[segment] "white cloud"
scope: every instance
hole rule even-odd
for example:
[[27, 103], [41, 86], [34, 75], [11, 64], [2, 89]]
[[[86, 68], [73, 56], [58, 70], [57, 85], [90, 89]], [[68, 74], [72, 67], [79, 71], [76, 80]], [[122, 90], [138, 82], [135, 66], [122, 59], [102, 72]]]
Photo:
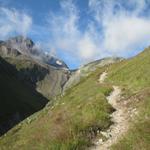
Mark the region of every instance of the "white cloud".
[[[84, 29], [84, 32], [79, 29], [80, 21], [80, 13], [76, 6], [75, 6], [71, 0], [61, 1], [61, 12], [57, 14], [51, 14], [51, 17], [49, 19], [49, 26], [53, 41], [53, 47], [57, 50], [61, 50], [65, 53], [70, 56], [70, 58], [74, 57], [82, 63], [89, 61], [93, 59], [97, 59], [102, 57], [114, 55], [122, 55], [126, 54], [131, 53], [137, 48], [141, 46], [147, 46], [150, 42], [150, 18], [139, 15], [143, 12], [147, 5], [145, 0], [138, 1], [136, 0], [129, 0], [127, 4], [120, 0], [89, 0], [89, 11], [92, 18], [93, 16], [93, 20], [87, 20], [87, 25]], [[125, 4], [132, 8], [131, 10], [127, 10], [124, 6]], [[100, 28], [100, 30], [97, 29]]]
[[128, 51], [135, 50], [136, 47], [145, 44], [150, 44], [150, 20], [144, 19], [145, 18], [140, 18], [133, 16], [120, 16], [116, 18], [114, 16], [113, 18], [108, 21], [110, 22], [105, 23], [105, 27], [104, 32], [105, 32], [104, 45], [105, 49], [107, 49], [112, 53], [116, 53], [124, 51]]
[[79, 61], [83, 63], [88, 61], [94, 58], [96, 53], [98, 52], [98, 47], [95, 38], [93, 37], [95, 34], [95, 28], [93, 32], [92, 27], [90, 24], [86, 27], [85, 32], [81, 31], [79, 28], [79, 12], [71, 0], [69, 1], [63, 1], [61, 4], [61, 12], [57, 14], [51, 13], [49, 19], [48, 17], [49, 27], [49, 32], [51, 33], [52, 37], [49, 41], [53, 41], [49, 43], [52, 45], [52, 49], [61, 50], [65, 53], [71, 57], [68, 59], [72, 59], [76, 57], [76, 60], [74, 61]]
[[53, 42], [57, 48], [60, 48], [64, 50], [68, 50], [72, 48], [75, 43], [76, 39], [77, 41], [79, 37], [79, 33], [80, 34], [77, 27], [78, 16], [78, 12], [77, 14], [75, 7], [72, 3], [68, 1], [65, 2], [61, 3], [61, 9], [62, 9], [60, 13], [58, 14], [51, 13], [49, 19], [48, 17], [49, 26], [49, 30], [52, 35], [54, 41]]
[[95, 52], [95, 43], [94, 45], [89, 36], [86, 36], [82, 38], [79, 42], [77, 46], [78, 46], [79, 50], [79, 56], [84, 59], [89, 59], [95, 55], [94, 50]]
[[29, 31], [30, 31], [32, 24], [32, 18], [30, 16], [23, 12], [18, 11], [15, 9], [10, 9], [2, 7], [0, 7], [0, 34], [1, 32], [0, 37], [1, 39], [5, 38], [12, 34], [17, 33], [15, 34], [20, 34], [26, 36]]
[[[103, 49], [102, 53], [105, 51], [112, 55], [117, 55], [126, 54], [134, 52], [137, 48], [147, 46], [150, 44], [150, 21], [149, 14], [147, 13], [148, 16], [142, 15], [147, 6], [146, 0], [139, 0], [141, 1], [133, 0], [129, 0], [128, 3], [123, 3], [123, 1], [119, 0], [110, 0], [112, 1], [104, 0], [106, 1], [102, 0], [101, 1], [97, 0], [89, 0], [89, 7], [93, 14], [95, 20], [99, 26], [101, 26], [104, 39], [101, 41], [102, 49]], [[130, 6], [130, 10], [126, 8], [128, 8], [129, 8]]]

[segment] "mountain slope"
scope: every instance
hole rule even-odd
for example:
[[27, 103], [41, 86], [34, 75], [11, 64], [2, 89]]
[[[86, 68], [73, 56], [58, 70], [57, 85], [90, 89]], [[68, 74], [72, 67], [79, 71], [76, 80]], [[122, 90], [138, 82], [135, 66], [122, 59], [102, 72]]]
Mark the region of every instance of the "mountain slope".
[[41, 109], [45, 106], [48, 101], [48, 100], [38, 93], [31, 87], [24, 83], [18, 80], [17, 75], [18, 71], [12, 65], [8, 64], [5, 60], [0, 57], [0, 103], [0, 134], [2, 134], [19, 122], [28, 116]]

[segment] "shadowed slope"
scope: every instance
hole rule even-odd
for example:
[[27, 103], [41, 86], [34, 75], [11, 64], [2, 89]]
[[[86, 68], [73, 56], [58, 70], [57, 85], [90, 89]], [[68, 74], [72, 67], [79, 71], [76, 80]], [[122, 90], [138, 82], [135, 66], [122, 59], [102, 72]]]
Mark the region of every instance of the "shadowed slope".
[[18, 72], [15, 67], [6, 62], [3, 58], [0, 57], [0, 134], [2, 134], [6, 132], [9, 129], [22, 120], [35, 112], [41, 109], [45, 106], [48, 101], [48, 100], [34, 90], [34, 88], [33, 88], [22, 81], [18, 80], [17, 73], [18, 75]]

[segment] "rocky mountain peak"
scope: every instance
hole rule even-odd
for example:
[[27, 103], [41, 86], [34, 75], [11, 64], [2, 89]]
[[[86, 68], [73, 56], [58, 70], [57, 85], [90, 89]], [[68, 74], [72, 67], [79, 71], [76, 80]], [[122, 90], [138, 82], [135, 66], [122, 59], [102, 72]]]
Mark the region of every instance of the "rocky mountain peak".
[[61, 60], [56, 57], [49, 54], [45, 53], [45, 50], [42, 49], [36, 46], [36, 45], [30, 38], [22, 36], [17, 36], [15, 37], [9, 38], [8, 40], [4, 41], [0, 41], [0, 47], [1, 49], [0, 54], [7, 57], [15, 57], [21, 54], [22, 55], [24, 55], [42, 63], [46, 63], [46, 64], [50, 65], [59, 69], [63, 69], [68, 70], [68, 66]]
[[17, 37], [9, 38], [6, 42], [6, 44], [9, 48], [16, 49], [22, 53], [28, 55], [38, 55], [39, 53], [39, 51], [33, 47], [36, 45], [34, 43], [30, 38], [22, 36], [15, 36]]

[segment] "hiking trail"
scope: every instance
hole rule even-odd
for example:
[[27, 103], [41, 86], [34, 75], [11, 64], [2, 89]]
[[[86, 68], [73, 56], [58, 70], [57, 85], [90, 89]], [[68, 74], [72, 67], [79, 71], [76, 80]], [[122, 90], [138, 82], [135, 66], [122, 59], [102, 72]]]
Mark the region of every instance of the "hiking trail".
[[[120, 103], [121, 95], [121, 89], [117, 86], [113, 85], [113, 90], [110, 94], [106, 99], [108, 100], [108, 103], [112, 105], [112, 106], [115, 110], [111, 115], [111, 119], [113, 123], [106, 131], [102, 131], [100, 132], [106, 139], [105, 141], [101, 138], [94, 141], [94, 146], [89, 150], [109, 150], [111, 145], [117, 142], [117, 141], [122, 135], [122, 134], [126, 132], [128, 128], [128, 113], [126, 113], [126, 108]], [[106, 78], [107, 78], [107, 74], [108, 73], [104, 72], [100, 75], [99, 82], [99, 83], [103, 83]]]

